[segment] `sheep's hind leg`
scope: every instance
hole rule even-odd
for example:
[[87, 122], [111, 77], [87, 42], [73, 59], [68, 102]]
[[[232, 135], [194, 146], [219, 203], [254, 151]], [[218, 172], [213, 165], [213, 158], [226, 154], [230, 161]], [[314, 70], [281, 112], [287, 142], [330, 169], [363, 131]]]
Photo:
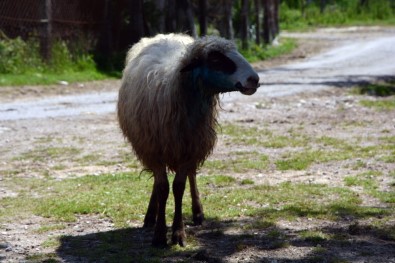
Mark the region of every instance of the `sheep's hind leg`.
[[188, 174], [188, 176], [192, 200], [192, 205], [193, 221], [195, 225], [202, 225], [204, 218], [203, 208], [200, 200], [199, 193], [197, 188], [196, 179], [196, 172], [195, 172]]
[[181, 172], [177, 172], [175, 178], [173, 182], [173, 191], [175, 202], [175, 210], [172, 228], [173, 233], [172, 234], [172, 244], [178, 244], [183, 247], [186, 245], [186, 236], [184, 228], [184, 225], [182, 217], [182, 201], [185, 188], [187, 174]]
[[144, 223], [143, 227], [146, 228], [153, 227], [155, 226], [158, 210], [158, 203], [156, 191], [155, 186], [155, 184], [154, 184], [150, 200], [146, 214], [144, 219]]
[[152, 241], [152, 245], [156, 247], [163, 247], [167, 246], [166, 233], [167, 235], [167, 229], [165, 217], [166, 203], [168, 198], [169, 192], [169, 184], [166, 172], [165, 166], [164, 168], [154, 172], [154, 191], [156, 192], [156, 196], [158, 205], [157, 219], [154, 232], [154, 236]]

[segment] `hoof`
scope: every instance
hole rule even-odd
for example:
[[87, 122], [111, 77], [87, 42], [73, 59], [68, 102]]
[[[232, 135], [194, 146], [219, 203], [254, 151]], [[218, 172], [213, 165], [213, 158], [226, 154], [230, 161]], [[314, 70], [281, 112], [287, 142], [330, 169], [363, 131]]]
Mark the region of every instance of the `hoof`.
[[204, 214], [202, 213], [198, 213], [200, 214], [193, 215], [193, 219], [194, 225], [202, 225], [202, 224], [204, 220]]
[[174, 232], [173, 231], [172, 238], [172, 243], [173, 245], [177, 245], [177, 244], [181, 246], [181, 247], [185, 247], [186, 245], [186, 235], [184, 230], [178, 230]]

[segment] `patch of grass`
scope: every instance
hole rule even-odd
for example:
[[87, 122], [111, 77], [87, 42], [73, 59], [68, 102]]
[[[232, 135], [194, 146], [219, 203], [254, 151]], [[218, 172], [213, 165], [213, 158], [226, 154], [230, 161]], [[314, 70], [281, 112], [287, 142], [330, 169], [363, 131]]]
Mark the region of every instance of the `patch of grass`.
[[61, 159], [68, 158], [72, 156], [78, 155], [81, 151], [80, 149], [73, 147], [39, 147], [34, 149], [33, 149], [26, 152], [15, 158], [15, 159], [20, 160], [30, 159], [31, 160], [36, 162], [39, 161], [43, 161], [49, 159]]
[[[378, 83], [373, 83], [356, 87], [352, 91], [353, 94], [374, 96], [377, 97], [373, 100], [368, 100], [364, 99], [360, 101], [360, 104], [365, 107], [372, 108], [383, 111], [389, 111], [395, 109], [395, 80], [389, 80], [387, 81], [382, 81]], [[388, 97], [386, 98], [377, 98], [379, 97]]]
[[[364, 146], [354, 145], [346, 143], [341, 143], [339, 144], [335, 143], [337, 140], [330, 141], [329, 139], [324, 139], [324, 142], [332, 145], [334, 149], [323, 149], [318, 150], [306, 149], [296, 152], [288, 152], [283, 154], [281, 159], [275, 161], [277, 169], [282, 170], [304, 170], [314, 163], [321, 163], [333, 161], [338, 161], [350, 159], [355, 158], [360, 158], [375, 157], [377, 153], [382, 150], [382, 145], [372, 146]], [[322, 138], [317, 140], [322, 142]]]
[[38, 254], [29, 255], [25, 258], [28, 262], [37, 263], [60, 263], [61, 261], [56, 254], [57, 253], [36, 253]]
[[288, 130], [288, 135], [277, 135], [273, 132], [267, 129], [260, 129], [256, 127], [247, 127], [238, 125], [230, 124], [226, 124], [221, 127], [220, 132], [228, 137], [230, 142], [236, 144], [260, 146], [268, 148], [274, 148], [295, 147], [304, 146], [308, 143], [309, 139], [307, 137], [292, 130]]
[[384, 100], [384, 99], [377, 100], [371, 101], [373, 100], [362, 100], [360, 101], [361, 105], [365, 107], [372, 108], [383, 111], [395, 110], [395, 97], [393, 98]]
[[[144, 216], [150, 194], [153, 181], [142, 175], [139, 177], [138, 173], [121, 173], [96, 176], [87, 176], [59, 181], [51, 180], [29, 180], [30, 185], [16, 197], [2, 199], [3, 207], [0, 211], [0, 218], [9, 218], [19, 214], [33, 213], [59, 221], [76, 221], [75, 215], [82, 214], [95, 214], [110, 218], [117, 226], [125, 226], [129, 220], [142, 220]], [[323, 185], [283, 183], [277, 186], [259, 185], [253, 185], [247, 189], [237, 187], [240, 183], [232, 177], [220, 175], [218, 176], [205, 176], [199, 177], [198, 184], [203, 200], [207, 217], [225, 219], [243, 216], [263, 216], [268, 220], [274, 220], [278, 218], [314, 217], [331, 219], [350, 214], [359, 217], [371, 216], [386, 213], [384, 209], [359, 207], [360, 200], [357, 194], [344, 188], [336, 188]], [[173, 199], [169, 197], [167, 214], [170, 220], [172, 216]], [[183, 200], [186, 207], [190, 206], [189, 190]], [[27, 179], [20, 179], [14, 184], [27, 184]], [[26, 200], [32, 200], [32, 194], [37, 196], [33, 202]]]
[[352, 93], [360, 95], [366, 95], [382, 97], [386, 97], [390, 96], [395, 95], [395, 83], [394, 81], [390, 81], [388, 82], [374, 83], [357, 87], [352, 90]]
[[395, 192], [391, 191], [383, 191], [379, 189], [378, 178], [381, 174], [380, 172], [370, 171], [371, 172], [367, 172], [359, 174], [355, 176], [349, 176], [344, 178], [345, 184], [348, 186], [361, 186], [366, 192], [368, 194], [376, 198], [385, 203], [394, 204], [395, 202]]
[[206, 161], [202, 168], [207, 169], [212, 173], [227, 171], [230, 171], [238, 173], [246, 172], [251, 170], [260, 171], [267, 169], [269, 162], [268, 156], [254, 152], [247, 152], [240, 154], [240, 152], [236, 152], [233, 156], [223, 160], [210, 160]]
[[97, 71], [86, 70], [84, 71], [71, 71], [59, 73], [44, 72], [44, 73], [33, 72], [21, 73], [19, 75], [13, 74], [4, 74], [0, 73], [0, 86], [12, 86], [35, 85], [45, 85], [56, 84], [62, 81], [66, 81], [69, 83], [83, 82], [87, 81], [100, 80], [111, 79], [112, 77], [104, 73]]
[[[42, 234], [63, 228], [63, 221], [75, 221], [78, 215], [87, 214], [104, 217], [114, 222], [118, 230], [79, 236], [60, 237], [59, 241], [65, 249], [73, 248], [72, 254], [95, 261], [101, 259], [107, 259], [115, 253], [131, 260], [139, 259], [143, 262], [155, 262], [166, 256], [174, 256], [194, 253], [200, 244], [193, 234], [188, 236], [188, 244], [187, 248], [172, 247], [168, 250], [145, 249], [139, 256], [133, 252], [134, 246], [149, 245], [151, 236], [141, 229], [129, 227], [131, 220], [143, 221], [153, 183], [149, 175], [131, 172], [129, 173], [105, 174], [98, 176], [87, 175], [82, 177], [62, 180], [48, 179], [17, 178], [6, 180], [16, 185], [24, 185], [23, 190], [18, 191], [18, 196], [11, 198], [3, 198], [0, 210], [0, 221], [28, 217], [33, 214], [50, 218], [51, 225], [41, 227], [37, 231]], [[240, 186], [240, 181], [232, 177], [224, 175], [212, 175], [198, 177], [199, 189], [207, 218], [210, 222], [232, 220], [246, 218], [246, 224], [240, 228], [244, 230], [266, 230], [269, 249], [288, 247], [289, 243], [288, 238], [274, 226], [277, 219], [293, 221], [298, 218], [315, 218], [329, 220], [338, 220], [344, 218], [384, 218], [393, 216], [393, 211], [385, 208], [361, 206], [361, 200], [358, 194], [344, 187], [336, 187], [320, 184], [307, 184], [287, 182], [276, 185], [257, 184]], [[323, 233], [311, 231], [300, 234], [306, 241], [316, 243], [324, 242], [330, 237]], [[188, 189], [183, 200], [185, 218], [191, 218], [190, 210], [191, 202]], [[173, 216], [174, 202], [170, 195], [167, 206], [167, 223], [171, 222]], [[59, 246], [58, 239], [50, 239], [43, 244], [49, 247]], [[213, 229], [213, 234], [224, 236], [222, 228]], [[238, 236], [235, 242], [243, 244]], [[380, 174], [371, 174], [376, 178]], [[169, 176], [170, 181], [175, 177]]]
[[83, 156], [80, 158], [79, 158], [78, 162], [84, 164], [91, 163], [95, 163], [100, 162], [101, 158], [101, 155], [97, 153], [91, 153], [93, 154], [88, 154]]
[[284, 38], [286, 39], [281, 39], [280, 44], [276, 46], [272, 45], [262, 46], [257, 45], [254, 43], [250, 43], [250, 47], [248, 50], [244, 50], [240, 48], [239, 47], [240, 52], [250, 63], [262, 60], [270, 59], [271, 58], [278, 57], [282, 55], [290, 53], [296, 48], [297, 44], [295, 40], [294, 39], [290, 39]]
[[[242, 216], [259, 216], [269, 220], [276, 220], [279, 218], [292, 220], [298, 217], [304, 217], [334, 219], [338, 217], [349, 216], [362, 217], [378, 215], [387, 213], [386, 209], [363, 207], [359, 206], [361, 201], [356, 193], [344, 188], [334, 188], [323, 185], [308, 184], [298, 184], [284, 183], [277, 186], [260, 185], [251, 187], [247, 190], [243, 189], [230, 189], [208, 194], [204, 188], [201, 192], [207, 197], [204, 202], [208, 216], [214, 218], [232, 218]], [[327, 199], [330, 195], [330, 200]]]
[[242, 185], [253, 185], [255, 182], [253, 180], [249, 179], [244, 179], [239, 183]]
[[331, 238], [330, 235], [327, 234], [320, 231], [315, 231], [307, 230], [299, 233], [300, 237], [305, 241], [315, 243], [313, 244], [318, 244], [328, 240]]
[[66, 228], [67, 227], [63, 224], [56, 224], [52, 225], [46, 225], [42, 226], [35, 231], [35, 232], [40, 234], [53, 231], [56, 230], [61, 230]]
[[40, 245], [44, 248], [55, 248], [60, 246], [60, 237], [51, 237], [49, 238]]
[[[145, 203], [148, 199], [151, 191], [152, 181], [143, 178], [134, 173], [132, 174], [112, 174], [96, 176], [87, 176], [73, 180], [66, 180], [61, 183], [54, 183], [52, 188], [55, 196], [65, 196], [60, 200], [56, 200], [50, 195], [37, 205], [35, 210], [37, 214], [47, 217], [53, 217], [63, 221], [75, 221], [75, 214], [97, 214], [112, 218], [117, 226], [124, 226], [129, 219], [136, 220], [142, 218], [145, 212], [146, 204]], [[128, 200], [126, 203], [120, 200]]]
[[215, 186], [216, 187], [223, 187], [227, 186], [234, 185], [236, 181], [237, 180], [233, 177], [222, 175], [215, 175], [213, 176], [208, 176], [205, 178], [206, 184]]

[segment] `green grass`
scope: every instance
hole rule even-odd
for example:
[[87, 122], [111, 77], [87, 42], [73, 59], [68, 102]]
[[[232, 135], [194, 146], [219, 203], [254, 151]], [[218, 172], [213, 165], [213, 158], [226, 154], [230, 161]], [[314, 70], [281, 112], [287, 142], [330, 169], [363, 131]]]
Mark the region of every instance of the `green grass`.
[[[367, 26], [378, 25], [394, 25], [395, 23], [394, 8], [388, 0], [379, 0], [371, 2], [363, 8], [358, 5], [360, 1], [352, 0], [340, 1], [333, 2], [327, 5], [323, 13], [320, 12], [319, 1], [314, 1], [308, 5], [303, 2], [295, 1], [283, 1], [280, 7], [280, 28], [284, 30], [294, 30], [296, 31], [313, 29], [317, 27], [334, 26], [359, 26], [363, 25]], [[302, 7], [299, 5], [305, 5], [304, 12], [302, 14]]]
[[210, 173], [214, 173], [217, 171], [223, 171], [221, 172], [227, 171], [231, 172], [240, 173], [251, 171], [259, 171], [266, 170], [269, 164], [269, 160], [267, 155], [261, 154], [257, 152], [252, 151], [250, 152], [233, 152], [227, 159], [221, 160], [212, 160], [210, 159], [205, 162], [203, 168], [208, 170]]
[[344, 178], [345, 186], [359, 186], [363, 188], [367, 194], [378, 199], [382, 202], [390, 204], [395, 204], [395, 192], [391, 190], [383, 191], [379, 190], [379, 180], [382, 173], [380, 172], [371, 171], [363, 173], [354, 176], [348, 176]]
[[[226, 160], [210, 160], [206, 162], [205, 168], [212, 169], [223, 169], [236, 172], [244, 172], [250, 170], [254, 170], [261, 171], [267, 169], [273, 162], [277, 169], [282, 171], [289, 170], [305, 170], [315, 163], [322, 163], [336, 161], [340, 161], [357, 158], [376, 158], [389, 163], [393, 161], [393, 153], [395, 150], [394, 138], [385, 134], [379, 140], [377, 144], [370, 146], [359, 146], [361, 138], [355, 138], [351, 141], [327, 136], [314, 137], [306, 135], [302, 129], [290, 129], [284, 134], [278, 134], [274, 131], [264, 128], [253, 126], [244, 126], [227, 123], [221, 126], [220, 132], [223, 136], [225, 141], [234, 145], [241, 145], [250, 147], [254, 147], [254, 151], [248, 152], [231, 153]], [[280, 157], [274, 160], [270, 160], [269, 157], [258, 152], [260, 148], [268, 149], [266, 148], [284, 149]], [[353, 169], [362, 168], [365, 164], [357, 160]], [[381, 157], [377, 157], [380, 153]]]
[[382, 111], [390, 111], [395, 110], [395, 97], [393, 97], [393, 98], [385, 100], [373, 100], [375, 101], [369, 100], [362, 100], [360, 101], [361, 105], [369, 108], [373, 108]]
[[377, 83], [371, 83], [366, 85], [362, 85], [354, 88], [352, 91], [353, 94], [364, 95], [374, 96], [375, 97], [374, 101], [373, 99], [368, 100], [363, 98], [360, 102], [362, 106], [376, 109], [382, 111], [390, 111], [395, 110], [395, 81], [392, 79], [385, 81], [381, 81]]
[[[109, 218], [118, 226], [126, 226], [129, 220], [142, 220], [144, 215], [153, 182], [149, 177], [135, 173], [120, 173], [95, 176], [87, 176], [59, 181], [49, 179], [45, 180], [19, 179], [13, 181], [15, 185], [25, 185], [25, 189], [20, 191], [18, 197], [2, 198], [3, 208], [0, 212], [0, 218], [5, 218], [20, 213], [32, 213], [57, 220], [59, 222], [71, 222], [76, 220], [75, 216], [81, 214], [94, 214]], [[386, 213], [386, 211], [379, 208], [371, 208], [359, 207], [360, 201], [358, 195], [347, 189], [317, 184], [306, 184], [284, 183], [276, 186], [262, 185], [244, 185], [248, 189], [236, 187], [242, 183], [232, 177], [220, 175], [200, 177], [198, 181], [207, 213], [208, 218], [229, 219], [241, 216], [253, 217], [263, 215], [268, 219], [304, 217], [334, 218], [348, 213], [363, 217], [368, 215]], [[172, 214], [172, 198], [169, 198], [168, 215]], [[190, 206], [190, 198], [188, 193], [184, 200], [186, 207]], [[54, 227], [58, 227], [55, 223]]]
[[88, 54], [84, 47], [84, 43], [76, 41], [73, 45], [79, 45], [81, 46], [72, 52], [70, 48], [65, 42], [59, 41], [54, 42], [52, 48], [52, 56], [50, 62], [44, 62], [40, 55], [39, 42], [32, 39], [24, 41], [20, 38], [10, 39], [0, 35], [0, 57], [2, 58], [0, 62], [0, 86], [30, 85], [49, 84], [55, 84], [61, 81], [66, 81], [70, 83], [83, 81], [100, 80], [107, 79], [113, 77], [111, 74], [104, 72], [98, 70], [92, 56]]
[[[166, 250], [160, 250], [148, 248], [141, 250], [142, 243], [149, 244], [151, 235], [138, 228], [129, 228], [131, 221], [142, 223], [151, 191], [153, 180], [149, 174], [129, 173], [104, 174], [99, 176], [88, 175], [78, 178], [59, 180], [48, 178], [44, 179], [24, 178], [9, 178], [3, 182], [6, 187], [17, 190], [18, 196], [1, 198], [0, 222], [12, 221], [29, 217], [33, 214], [47, 218], [50, 224], [41, 226], [34, 232], [44, 234], [63, 229], [77, 220], [78, 215], [93, 215], [107, 219], [114, 223], [118, 230], [77, 236], [49, 237], [41, 246], [49, 248], [55, 248], [61, 245], [72, 255], [87, 258], [93, 261], [105, 258], [111, 263], [111, 255], [116, 255], [116, 259], [123, 258], [131, 260], [137, 258], [142, 262], [159, 262], [165, 257], [173, 257], [191, 255], [198, 252], [201, 246], [199, 235], [188, 234], [188, 247], [182, 248], [176, 246]], [[381, 172], [360, 174], [360, 180], [350, 180], [345, 187], [335, 187], [323, 184], [311, 184], [287, 182], [276, 185], [259, 184], [222, 174], [198, 177], [198, 184], [208, 224], [217, 224], [218, 228], [214, 227], [210, 235], [217, 235], [217, 239], [226, 237], [219, 225], [234, 221], [234, 227], [248, 232], [241, 236], [230, 237], [236, 251], [249, 248], [249, 241], [255, 237], [249, 233], [264, 231], [268, 249], [278, 249], [290, 246], [290, 239], [283, 230], [277, 228], [275, 223], [279, 220], [295, 221], [305, 218], [337, 221], [351, 218], [384, 220], [393, 216], [395, 211], [387, 207], [374, 207], [362, 206], [361, 196], [348, 188], [353, 185], [363, 185], [367, 193], [374, 193], [375, 195], [388, 194], [366, 180], [380, 178]], [[303, 241], [314, 245], [324, 243], [336, 237], [317, 230], [317, 231], [300, 231], [299, 236]], [[188, 189], [183, 199], [186, 222], [190, 222], [191, 216], [190, 208], [191, 202]], [[56, 262], [57, 258], [50, 254], [29, 255], [32, 262], [39, 262], [47, 259]], [[166, 211], [168, 225], [172, 220], [174, 205], [173, 198], [169, 197]], [[381, 233], [388, 228], [386, 238], [390, 238], [393, 231], [384, 224], [377, 224], [377, 233]], [[247, 224], [239, 225], [238, 219], [246, 220]], [[174, 177], [169, 176], [170, 184]]]
[[226, 123], [228, 124], [223, 125], [219, 131], [221, 133], [228, 136], [224, 139], [232, 143], [237, 144], [260, 146], [268, 148], [273, 148], [296, 147], [305, 146], [309, 142], [309, 138], [300, 133], [293, 130], [289, 130], [286, 135], [278, 135], [274, 132], [268, 129], [264, 129], [255, 127], [249, 127]]
[[49, 159], [59, 159], [72, 158], [79, 154], [82, 151], [79, 149], [74, 147], [70, 147], [66, 146], [68, 147], [40, 147], [33, 149], [21, 154], [20, 156], [14, 158], [14, 159], [21, 160], [31, 160], [35, 162], [42, 162]]
[[327, 241], [331, 239], [331, 236], [327, 234], [320, 231], [315, 231], [307, 230], [299, 233], [300, 236], [303, 240], [317, 244]]
[[250, 48], [248, 50], [244, 50], [240, 49], [240, 53], [251, 63], [263, 60], [265, 60], [281, 56], [282, 55], [290, 53], [296, 48], [297, 44], [295, 40], [291, 39], [282, 39], [280, 44], [277, 46], [268, 45], [266, 46], [260, 46], [253, 43], [250, 44]]
[[87, 70], [83, 71], [70, 71], [58, 73], [46, 72], [34, 72], [34, 71], [17, 74], [4, 74], [0, 73], [0, 86], [11, 86], [34, 85], [43, 85], [56, 84], [62, 81], [66, 81], [69, 83], [81, 82], [85, 81], [100, 80], [108, 79], [113, 77], [105, 73], [95, 70]]

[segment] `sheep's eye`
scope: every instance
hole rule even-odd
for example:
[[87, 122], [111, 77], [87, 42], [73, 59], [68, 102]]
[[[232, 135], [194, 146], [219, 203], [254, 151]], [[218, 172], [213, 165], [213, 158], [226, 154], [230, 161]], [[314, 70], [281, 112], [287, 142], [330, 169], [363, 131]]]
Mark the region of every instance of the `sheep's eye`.
[[218, 51], [213, 51], [208, 54], [207, 61], [207, 63], [208, 67], [214, 70], [223, 72], [229, 74], [231, 74], [235, 72], [237, 68], [236, 64], [229, 58], [220, 52]]

